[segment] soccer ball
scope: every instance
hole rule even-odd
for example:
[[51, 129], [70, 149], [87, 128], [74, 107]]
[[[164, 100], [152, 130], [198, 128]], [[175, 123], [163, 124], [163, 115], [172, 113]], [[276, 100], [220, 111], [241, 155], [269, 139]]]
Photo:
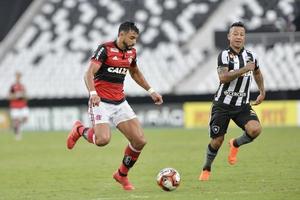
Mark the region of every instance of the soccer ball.
[[177, 170], [176, 170], [173, 168], [164, 168], [158, 173], [157, 178], [157, 183], [163, 190], [168, 191], [172, 191], [176, 189], [180, 184], [180, 175]]

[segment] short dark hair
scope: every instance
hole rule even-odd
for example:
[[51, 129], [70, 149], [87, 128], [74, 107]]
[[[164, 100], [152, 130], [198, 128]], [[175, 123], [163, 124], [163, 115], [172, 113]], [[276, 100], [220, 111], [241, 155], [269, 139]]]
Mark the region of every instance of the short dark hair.
[[134, 22], [126, 21], [127, 22], [122, 22], [124, 23], [120, 24], [118, 33], [119, 35], [121, 31], [128, 32], [132, 30], [133, 31], [137, 33], [138, 34], [139, 34], [139, 30], [135, 24]]
[[229, 28], [228, 33], [232, 27], [243, 27], [245, 30], [246, 32], [246, 28], [243, 22], [239, 21], [237, 22], [235, 22], [232, 24], [231, 25]]

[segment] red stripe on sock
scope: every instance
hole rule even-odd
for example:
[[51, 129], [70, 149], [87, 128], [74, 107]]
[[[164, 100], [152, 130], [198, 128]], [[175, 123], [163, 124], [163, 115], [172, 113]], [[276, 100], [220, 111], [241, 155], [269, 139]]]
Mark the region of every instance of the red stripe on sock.
[[91, 143], [93, 143], [93, 141], [94, 129], [93, 128], [89, 128], [87, 131], [87, 141]]

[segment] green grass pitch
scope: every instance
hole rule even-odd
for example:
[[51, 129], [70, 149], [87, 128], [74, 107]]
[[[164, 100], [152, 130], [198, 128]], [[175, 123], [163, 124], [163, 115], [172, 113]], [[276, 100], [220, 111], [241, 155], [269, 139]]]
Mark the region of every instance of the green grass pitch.
[[[120, 186], [112, 179], [112, 174], [118, 167], [123, 156], [123, 150], [128, 141], [118, 132], [114, 131], [111, 142], [107, 147], [101, 148], [92, 145], [81, 139], [72, 151], [67, 150], [65, 144], [67, 133], [60, 132], [48, 133], [25, 133], [22, 141], [15, 141], [11, 133], [0, 132], [0, 200], [109, 200], [142, 199], [153, 200], [157, 199], [180, 200], [206, 200], [247, 199], [251, 200], [300, 199], [300, 128], [265, 128], [261, 136], [252, 144], [243, 146], [240, 150], [238, 157], [238, 163], [234, 166], [230, 166], [227, 162], [228, 147], [226, 142], [231, 138], [241, 134], [241, 129], [230, 129], [226, 137], [226, 141], [220, 150], [213, 166], [211, 180], [207, 182], [199, 182], [198, 178], [203, 162], [205, 149], [209, 140], [206, 129], [187, 130], [183, 129], [145, 129], [145, 134], [148, 142], [138, 161], [129, 176], [136, 189], [130, 192], [122, 190]], [[163, 167], [174, 167], [180, 172], [182, 180], [179, 188], [172, 192], [164, 192], [156, 184], [156, 175]]]

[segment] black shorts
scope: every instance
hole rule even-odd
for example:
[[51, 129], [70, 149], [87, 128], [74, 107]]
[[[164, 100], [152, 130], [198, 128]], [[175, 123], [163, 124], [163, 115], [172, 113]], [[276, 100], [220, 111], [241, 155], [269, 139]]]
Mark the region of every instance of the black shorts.
[[244, 130], [245, 130], [245, 126], [248, 121], [253, 120], [259, 121], [259, 120], [255, 112], [251, 107], [250, 104], [246, 104], [242, 106], [236, 106], [228, 105], [221, 103], [214, 102], [212, 106], [210, 124], [209, 122], [210, 137], [213, 138], [226, 134], [228, 126], [231, 118], [236, 124], [237, 125]]

